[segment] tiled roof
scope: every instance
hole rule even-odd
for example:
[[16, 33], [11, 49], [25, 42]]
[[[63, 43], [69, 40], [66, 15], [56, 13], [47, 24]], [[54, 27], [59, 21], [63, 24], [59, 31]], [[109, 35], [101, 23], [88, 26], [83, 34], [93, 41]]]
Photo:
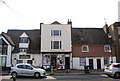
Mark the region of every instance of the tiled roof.
[[9, 37], [6, 33], [2, 32], [1, 34], [12, 46], [16, 46], [15, 45], [11, 38], [10, 39], [10, 35]]
[[101, 28], [72, 28], [72, 43], [73, 45], [82, 44], [112, 44], [115, 43], [111, 40], [113, 39], [108, 38], [107, 34], [105, 34], [103, 29]]
[[55, 21], [52, 23], [50, 24], [62, 24], [58, 22], [59, 21]]
[[21, 35], [21, 34], [25, 32], [28, 36], [30, 40], [30, 45], [29, 46], [28, 53], [32, 53], [35, 54], [40, 52], [40, 30], [38, 29], [34, 30], [8, 30], [7, 34], [9, 35], [15, 44], [15, 50], [12, 52], [17, 53], [19, 52], [19, 38]]

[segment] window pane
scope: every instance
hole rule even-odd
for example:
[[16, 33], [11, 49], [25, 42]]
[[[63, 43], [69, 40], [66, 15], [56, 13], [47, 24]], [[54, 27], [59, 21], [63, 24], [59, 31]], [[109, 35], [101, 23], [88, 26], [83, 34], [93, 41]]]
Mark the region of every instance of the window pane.
[[24, 66], [22, 65], [18, 65], [17, 68], [24, 68]]
[[28, 38], [26, 37], [21, 37], [20, 39], [20, 43], [28, 43]]
[[86, 64], [86, 58], [80, 58], [80, 66], [85, 66]]
[[82, 52], [88, 52], [89, 51], [88, 48], [89, 50], [88, 46], [89, 45], [83, 45], [82, 48]]
[[54, 41], [54, 49], [59, 49], [59, 41]]
[[50, 65], [50, 55], [43, 55], [43, 65]]
[[104, 47], [104, 51], [107, 52], [111, 52], [110, 46], [109, 45], [105, 45]]
[[61, 30], [51, 30], [51, 36], [61, 36]]
[[33, 67], [26, 65], [25, 64], [25, 69], [31, 69]]
[[62, 42], [60, 41], [51, 41], [51, 49], [61, 49], [62, 47]]
[[104, 59], [104, 65], [109, 64], [109, 59], [110, 58], [106, 57]]

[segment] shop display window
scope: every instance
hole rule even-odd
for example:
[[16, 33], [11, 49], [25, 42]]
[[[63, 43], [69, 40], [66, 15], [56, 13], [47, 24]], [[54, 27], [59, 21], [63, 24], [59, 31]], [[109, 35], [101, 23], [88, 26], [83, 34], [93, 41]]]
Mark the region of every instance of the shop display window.
[[50, 65], [50, 55], [43, 55], [43, 65]]

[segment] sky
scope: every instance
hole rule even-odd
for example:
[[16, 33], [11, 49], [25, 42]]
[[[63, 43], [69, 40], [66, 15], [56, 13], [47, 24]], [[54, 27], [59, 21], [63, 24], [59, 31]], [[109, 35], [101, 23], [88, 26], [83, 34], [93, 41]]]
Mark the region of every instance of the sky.
[[49, 24], [55, 21], [57, 21], [61, 23], [62, 24], [67, 24], [68, 19], [71, 19], [73, 28], [74, 27], [81, 28], [81, 27], [90, 28], [102, 28], [107, 21], [108, 25], [113, 24], [113, 23], [118, 21], [118, 4], [119, 0], [0, 0], [0, 33], [3, 32], [7, 32], [8, 29], [39, 29], [40, 27], [40, 23]]

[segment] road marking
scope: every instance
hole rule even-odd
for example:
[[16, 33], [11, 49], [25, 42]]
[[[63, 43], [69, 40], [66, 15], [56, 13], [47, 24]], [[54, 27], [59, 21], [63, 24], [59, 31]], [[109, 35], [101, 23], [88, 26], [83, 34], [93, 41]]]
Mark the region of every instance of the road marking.
[[46, 80], [47, 79], [57, 79], [51, 76], [47, 76]]
[[2, 79], [10, 79], [12, 77], [10, 76], [2, 76]]
[[109, 77], [106, 75], [101, 75], [101, 76], [105, 77]]

